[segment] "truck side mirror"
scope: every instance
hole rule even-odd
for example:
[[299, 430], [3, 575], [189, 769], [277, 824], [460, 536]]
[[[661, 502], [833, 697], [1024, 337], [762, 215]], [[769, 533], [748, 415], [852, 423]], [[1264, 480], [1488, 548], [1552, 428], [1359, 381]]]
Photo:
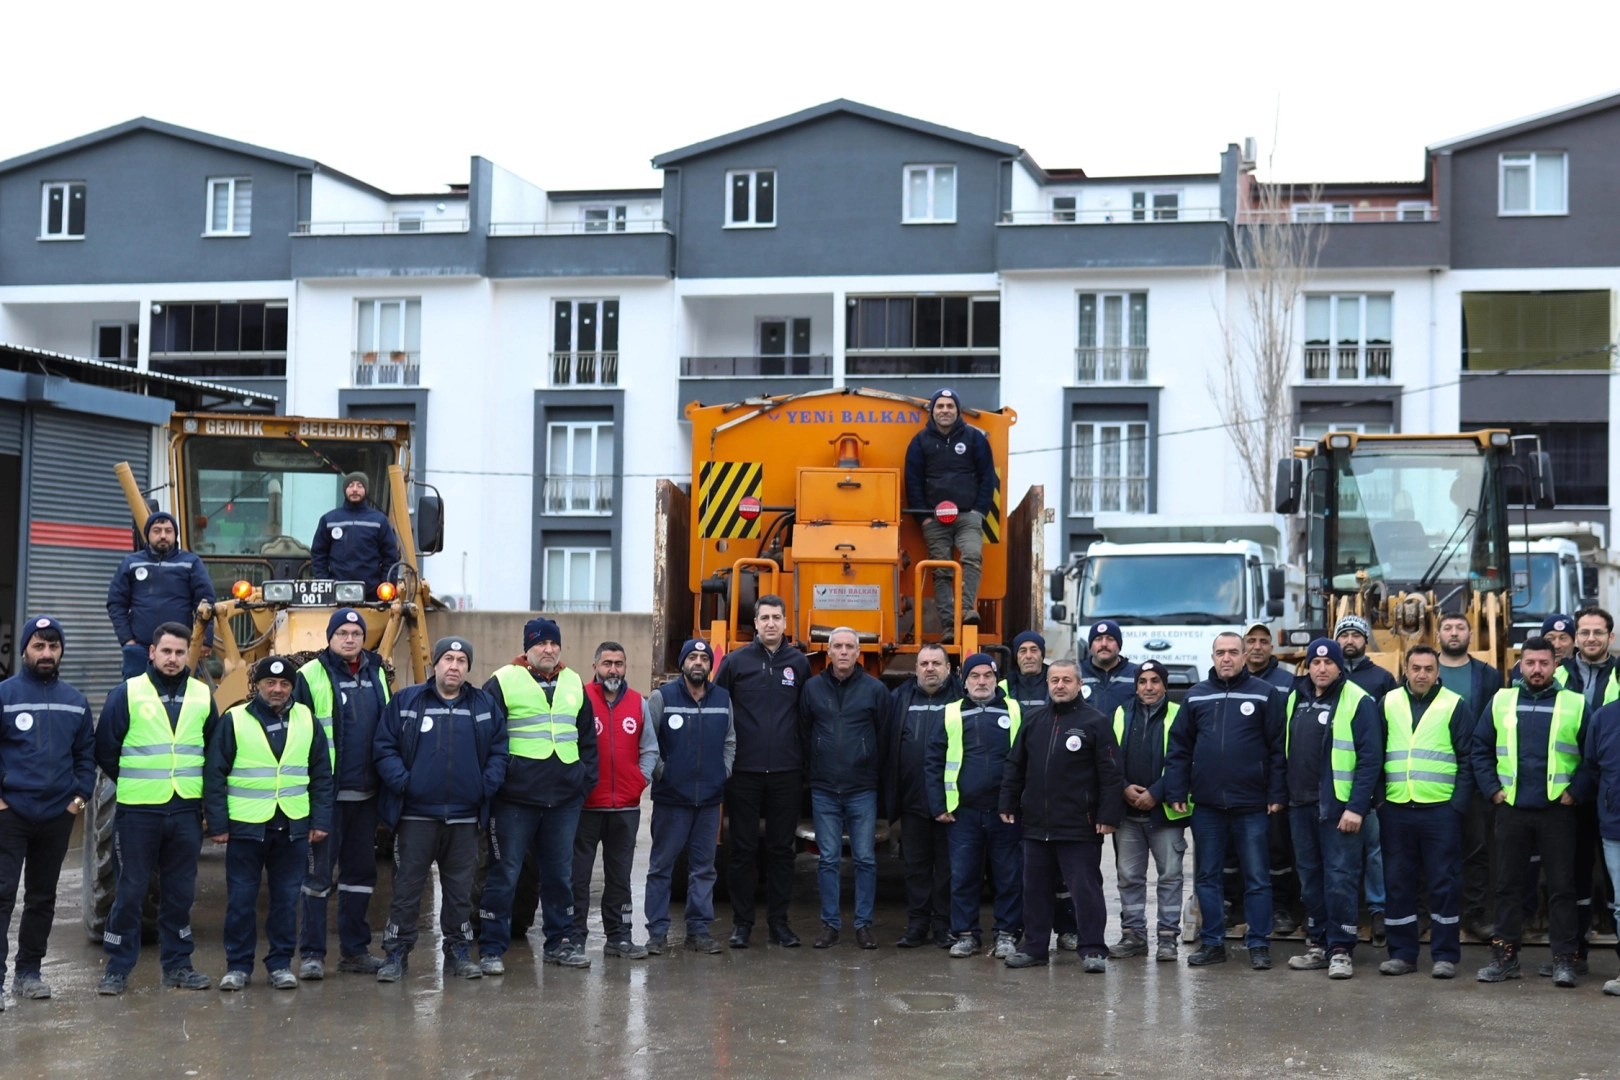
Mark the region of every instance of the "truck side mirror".
[[1531, 453], [1528, 457], [1528, 466], [1530, 493], [1530, 501], [1536, 510], [1553, 510], [1556, 504], [1556, 491], [1550, 454], [1543, 451]]
[[1056, 570], [1049, 573], [1049, 597], [1055, 603], [1061, 604], [1065, 600], [1066, 572], [1062, 570]]
[[1280, 567], [1271, 567], [1267, 573], [1267, 598], [1272, 601], [1280, 601], [1286, 599], [1286, 571]]
[[1285, 612], [1285, 602], [1283, 599], [1274, 597], [1266, 602], [1266, 614], [1268, 618], [1273, 619], [1282, 617]]
[[1279, 460], [1277, 464], [1274, 507], [1276, 513], [1285, 516], [1291, 516], [1299, 513], [1304, 475], [1304, 463], [1301, 459], [1290, 457]]
[[417, 504], [414, 527], [418, 550], [420, 555], [430, 555], [442, 552], [444, 543], [443, 526], [443, 508], [441, 498], [435, 494], [427, 493], [420, 497]]
[[1067, 622], [1067, 609], [1065, 604], [1061, 603], [1054, 603], [1050, 609], [1050, 618], [1052, 622], [1063, 623]]
[[1514, 570], [1511, 575], [1512, 585], [1512, 590], [1514, 594], [1525, 592], [1529, 589], [1530, 581], [1530, 576], [1528, 570]]

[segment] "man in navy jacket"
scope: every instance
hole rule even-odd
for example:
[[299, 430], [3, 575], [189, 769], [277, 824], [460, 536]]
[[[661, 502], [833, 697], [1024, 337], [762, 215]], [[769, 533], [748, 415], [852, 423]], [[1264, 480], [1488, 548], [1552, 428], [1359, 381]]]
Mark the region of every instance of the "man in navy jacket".
[[367, 600], [374, 599], [377, 587], [383, 580], [391, 580], [391, 572], [400, 559], [399, 546], [389, 517], [367, 502], [369, 480], [363, 472], [355, 471], [343, 476], [344, 499], [341, 505], [321, 517], [311, 544], [311, 573], [314, 578], [365, 582]]
[[[950, 560], [954, 549], [962, 568], [962, 623], [977, 624], [976, 600], [982, 566], [983, 522], [992, 511], [998, 483], [992, 450], [985, 435], [969, 425], [961, 414], [960, 400], [954, 389], [939, 389], [930, 400], [930, 422], [910, 440], [905, 459], [905, 487], [908, 508], [931, 512], [920, 521], [930, 559]], [[955, 612], [952, 573], [946, 570], [934, 574], [936, 608], [946, 644], [954, 640]], [[944, 501], [956, 505], [957, 515], [953, 522], [940, 521], [932, 512]]]
[[[214, 590], [207, 568], [198, 556], [179, 547], [176, 521], [172, 515], [161, 511], [151, 514], [144, 527], [147, 547], [125, 556], [109, 584], [106, 609], [123, 652], [122, 678], [126, 680], [143, 674], [148, 664], [148, 647], [159, 624], [173, 622], [191, 628], [201, 605], [213, 605]], [[205, 645], [212, 642], [212, 624], [205, 630]]]
[[20, 882], [26, 891], [13, 989], [19, 999], [47, 999], [52, 990], [41, 978], [40, 969], [54, 915], [57, 883], [76, 817], [92, 794], [95, 781], [93, 722], [84, 694], [58, 677], [66, 636], [57, 620], [39, 615], [24, 623], [21, 645], [22, 662], [16, 675], [0, 683], [0, 883], [0, 1011], [4, 1008], [3, 990], [8, 932]]
[[[1479, 941], [1489, 941], [1492, 935], [1489, 908], [1490, 865], [1494, 825], [1494, 805], [1472, 784], [1469, 804], [1462, 823], [1462, 929]], [[1451, 613], [1442, 616], [1439, 623], [1439, 669], [1441, 685], [1462, 697], [1470, 716], [1477, 718], [1503, 684], [1502, 674], [1494, 666], [1470, 655], [1472, 624], [1465, 614]]]
[[[1605, 863], [1614, 886], [1613, 895], [1620, 901], [1620, 700], [1600, 707], [1588, 720], [1584, 758], [1588, 764], [1596, 793], [1596, 802]], [[1604, 983], [1603, 992], [1608, 995], [1620, 996], [1620, 977]], [[1620, 912], [1620, 903], [1616, 903], [1616, 910]]]
[[437, 863], [443, 895], [440, 917], [447, 961], [456, 977], [481, 978], [480, 965], [470, 957], [471, 899], [480, 829], [487, 823], [490, 800], [506, 778], [508, 746], [504, 712], [488, 693], [466, 683], [473, 649], [463, 638], [443, 638], [434, 644], [432, 679], [404, 690], [392, 699], [376, 729], [374, 759], [383, 790], [379, 802], [379, 819], [395, 831], [395, 879], [383, 944], [388, 957], [377, 973], [378, 982], [397, 982], [407, 973], [408, 955], [417, 940], [419, 902], [432, 864]]

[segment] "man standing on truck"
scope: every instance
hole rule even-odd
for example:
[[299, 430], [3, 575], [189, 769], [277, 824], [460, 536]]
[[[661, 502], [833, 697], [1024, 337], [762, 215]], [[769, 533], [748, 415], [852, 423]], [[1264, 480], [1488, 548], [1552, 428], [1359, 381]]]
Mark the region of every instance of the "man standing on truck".
[[803, 755], [799, 732], [799, 700], [811, 673], [808, 658], [786, 639], [785, 605], [781, 597], [767, 594], [755, 601], [754, 640], [726, 654], [713, 681], [731, 696], [737, 740], [736, 755], [725, 798], [731, 849], [728, 884], [733, 913], [730, 948], [748, 948], [754, 922], [760, 828], [763, 819], [769, 941], [784, 947], [798, 947], [800, 940], [787, 923], [792, 888], [795, 831], [799, 820]]
[[[930, 400], [930, 421], [912, 438], [905, 456], [905, 491], [908, 508], [926, 512], [920, 523], [930, 559], [950, 560], [954, 551], [962, 568], [962, 623], [977, 625], [976, 601], [982, 565], [983, 523], [992, 510], [998, 483], [992, 450], [986, 435], [969, 425], [961, 415], [960, 398], [952, 388], [939, 389]], [[933, 576], [936, 608], [945, 644], [954, 642], [955, 612], [952, 572], [936, 571]], [[934, 512], [946, 501], [955, 506], [958, 514], [952, 522], [941, 521]]]
[[917, 948], [932, 940], [943, 947], [950, 946], [950, 904], [951, 874], [948, 824], [936, 821], [930, 810], [924, 775], [927, 747], [935, 731], [940, 730], [947, 706], [963, 695], [943, 645], [928, 643], [918, 648], [915, 675], [892, 692], [886, 816], [892, 832], [898, 827], [905, 864], [908, 923], [896, 947]]
[[[1462, 930], [1480, 942], [1488, 942], [1492, 936], [1489, 900], [1491, 893], [1491, 870], [1494, 854], [1494, 806], [1474, 784], [1462, 826]], [[1442, 615], [1439, 624], [1439, 678], [1445, 688], [1459, 695], [1470, 716], [1477, 717], [1503, 685], [1501, 674], [1495, 667], [1470, 655], [1472, 628], [1469, 618], [1460, 612]]]
[[[1348, 678], [1372, 696], [1376, 705], [1398, 685], [1393, 675], [1366, 655], [1372, 635], [1370, 624], [1361, 616], [1347, 615], [1339, 620], [1335, 627], [1335, 638], [1342, 651]], [[1365, 850], [1365, 896], [1370, 918], [1372, 944], [1383, 948], [1387, 942], [1385, 918], [1386, 889], [1381, 837], [1381, 825], [1375, 808], [1366, 815], [1359, 834]]]
[[364, 581], [366, 600], [376, 600], [376, 589], [383, 580], [392, 580], [393, 571], [400, 558], [398, 543], [389, 517], [368, 502], [369, 480], [364, 472], [354, 471], [343, 476], [343, 500], [338, 507], [321, 517], [311, 544], [311, 574], [317, 580]]
[[329, 747], [336, 793], [328, 835], [311, 841], [303, 895], [299, 978], [311, 981], [324, 979], [329, 899], [336, 869], [340, 972], [374, 974], [383, 961], [369, 952], [372, 931], [366, 915], [378, 880], [376, 852], [377, 796], [380, 786], [372, 755], [377, 722], [391, 697], [380, 657], [364, 648], [366, 627], [358, 610], [343, 607], [334, 612], [327, 625], [327, 647], [297, 670], [294, 699], [311, 710]]
[[[215, 594], [208, 571], [199, 556], [179, 548], [176, 519], [162, 510], [149, 516], [144, 527], [146, 548], [125, 556], [108, 587], [107, 610], [122, 649], [122, 678], [126, 680], [141, 676], [147, 669], [154, 632], [161, 623], [177, 623], [187, 628], [188, 637], [195, 618], [210, 611]], [[212, 641], [212, 624], [205, 631], [202, 655], [207, 655]]]

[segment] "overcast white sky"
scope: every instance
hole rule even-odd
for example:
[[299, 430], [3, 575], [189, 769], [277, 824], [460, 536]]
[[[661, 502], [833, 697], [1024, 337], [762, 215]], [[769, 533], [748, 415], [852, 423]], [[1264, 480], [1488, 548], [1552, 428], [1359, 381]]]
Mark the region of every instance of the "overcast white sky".
[[663, 4], [357, 3], [295, 1], [279, 4], [17, 4], [5, 14], [7, 102], [0, 110], [0, 160], [142, 114], [309, 157], [393, 191], [433, 191], [468, 176], [468, 156], [479, 153], [547, 188], [658, 185], [650, 156], [841, 96], [1022, 145], [1043, 165], [1085, 168], [1089, 174], [1213, 171], [1225, 144], [1255, 135], [1265, 161], [1276, 123], [1275, 174], [1294, 181], [1419, 178], [1425, 144], [1620, 88], [1620, 3], [1610, 0], [1279, 6], [1223, 3], [889, 3], [885, 0]]

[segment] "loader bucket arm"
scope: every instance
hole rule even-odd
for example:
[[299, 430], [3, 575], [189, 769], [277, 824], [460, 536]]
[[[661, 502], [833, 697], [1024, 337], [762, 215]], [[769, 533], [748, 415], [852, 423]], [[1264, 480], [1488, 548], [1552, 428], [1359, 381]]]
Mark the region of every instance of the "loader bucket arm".
[[405, 585], [393, 603], [393, 610], [382, 644], [384, 658], [388, 660], [399, 633], [399, 619], [404, 621], [413, 683], [425, 682], [430, 651], [427, 639], [425, 615], [431, 595], [429, 585], [421, 576], [412, 522], [408, 509], [408, 496], [403, 469], [397, 463], [387, 467], [390, 490], [390, 517], [401, 550], [401, 563], [409, 572], [402, 575]]

